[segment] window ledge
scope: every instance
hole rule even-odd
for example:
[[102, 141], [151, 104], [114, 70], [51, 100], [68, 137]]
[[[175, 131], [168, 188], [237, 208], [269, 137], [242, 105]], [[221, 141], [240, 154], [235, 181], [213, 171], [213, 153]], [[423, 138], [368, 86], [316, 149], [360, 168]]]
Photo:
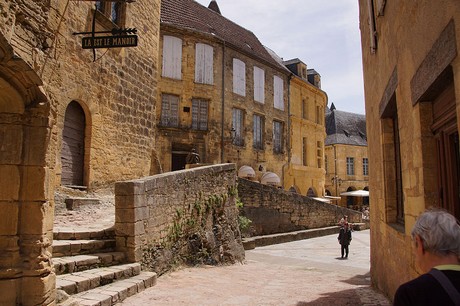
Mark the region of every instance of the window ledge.
[[405, 226], [403, 224], [395, 223], [388, 223], [388, 227], [389, 226], [398, 232], [402, 234], [405, 234]]

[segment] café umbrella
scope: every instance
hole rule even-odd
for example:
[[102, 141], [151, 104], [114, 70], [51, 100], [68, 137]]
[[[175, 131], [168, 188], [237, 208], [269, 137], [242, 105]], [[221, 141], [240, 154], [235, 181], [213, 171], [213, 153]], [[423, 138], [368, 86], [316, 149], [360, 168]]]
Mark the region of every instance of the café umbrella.
[[350, 191], [341, 193], [340, 195], [342, 196], [346, 196], [363, 197], [369, 197], [369, 191], [363, 190], [357, 190], [353, 191]]

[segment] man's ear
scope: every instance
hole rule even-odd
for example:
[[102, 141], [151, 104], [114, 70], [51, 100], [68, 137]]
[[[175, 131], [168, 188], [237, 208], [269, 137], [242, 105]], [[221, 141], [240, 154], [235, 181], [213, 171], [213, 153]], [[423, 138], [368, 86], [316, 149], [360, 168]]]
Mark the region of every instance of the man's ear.
[[416, 248], [420, 250], [422, 253], [423, 255], [425, 252], [425, 250], [422, 238], [418, 235], [416, 235], [415, 238], [415, 242]]

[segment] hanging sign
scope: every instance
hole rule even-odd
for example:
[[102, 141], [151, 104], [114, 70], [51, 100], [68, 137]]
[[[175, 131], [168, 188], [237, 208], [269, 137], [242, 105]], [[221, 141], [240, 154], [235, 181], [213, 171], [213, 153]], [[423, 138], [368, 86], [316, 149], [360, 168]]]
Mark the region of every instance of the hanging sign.
[[82, 39], [82, 49], [107, 48], [131, 47], [136, 47], [138, 43], [138, 39], [137, 35], [118, 35], [114, 36], [106, 36], [84, 37]]

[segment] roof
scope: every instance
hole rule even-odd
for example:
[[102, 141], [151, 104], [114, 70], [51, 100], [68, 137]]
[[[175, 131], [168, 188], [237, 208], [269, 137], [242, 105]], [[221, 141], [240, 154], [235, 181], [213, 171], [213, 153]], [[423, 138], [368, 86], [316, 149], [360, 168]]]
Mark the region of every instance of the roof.
[[331, 107], [331, 110], [326, 111], [326, 138], [325, 145], [340, 144], [360, 146], [367, 146], [366, 121], [365, 115], [341, 111], [339, 111]]
[[168, 25], [173, 27], [211, 35], [223, 40], [228, 44], [239, 50], [240, 52], [248, 54], [268, 63], [277, 68], [283, 68], [267, 51], [255, 35], [250, 31], [242, 27], [221, 15], [212, 9], [206, 7], [192, 0], [162, 0], [161, 13], [161, 25]]

